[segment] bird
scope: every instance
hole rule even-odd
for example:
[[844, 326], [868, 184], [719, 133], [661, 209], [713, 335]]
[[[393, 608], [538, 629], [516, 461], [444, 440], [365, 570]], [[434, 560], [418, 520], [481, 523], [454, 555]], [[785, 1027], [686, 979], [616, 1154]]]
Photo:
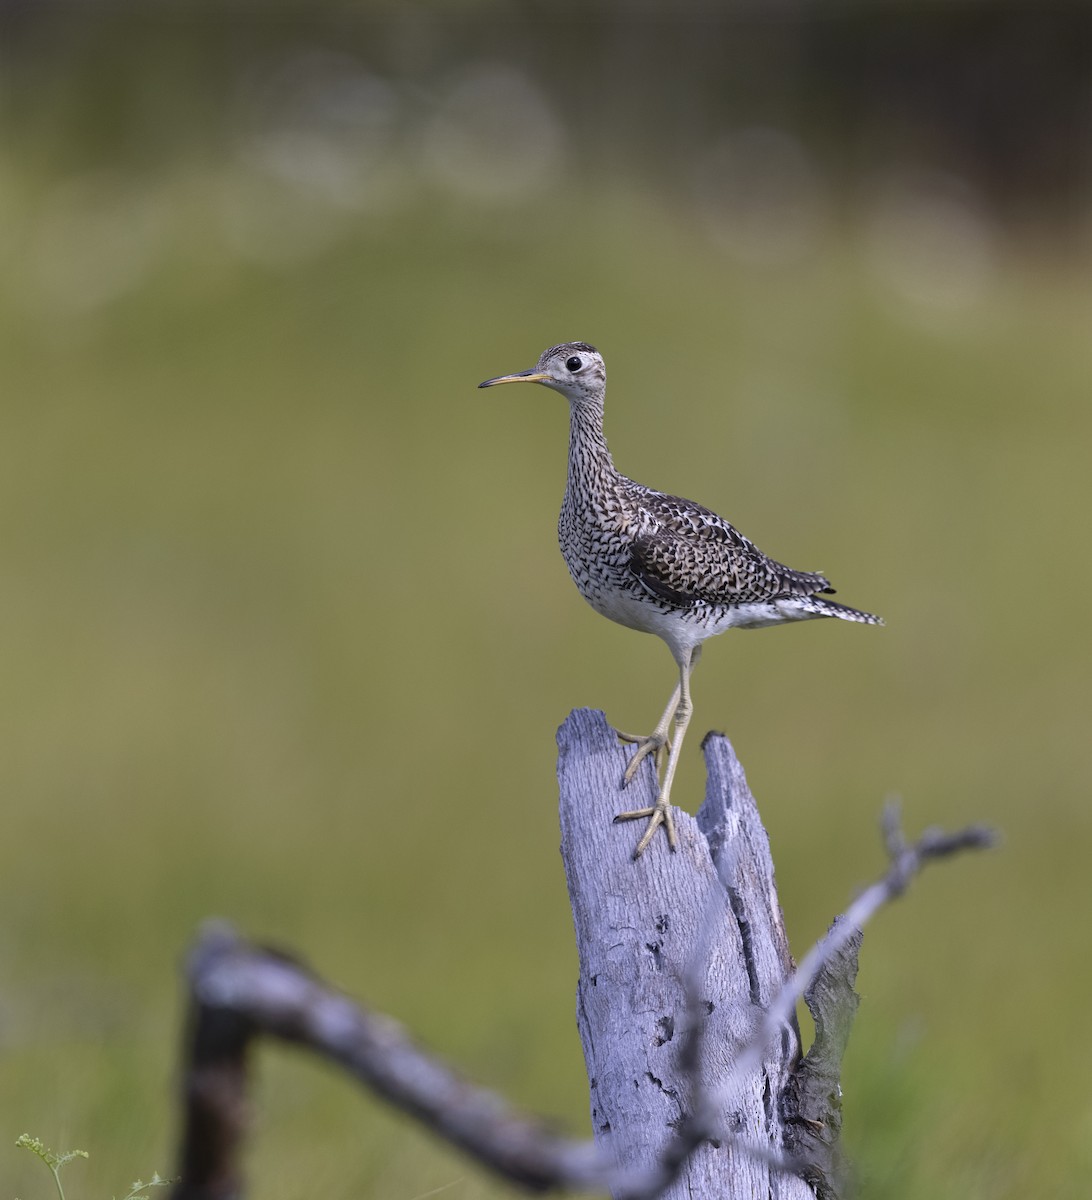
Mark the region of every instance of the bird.
[[558, 524], [560, 549], [577, 589], [594, 610], [619, 624], [660, 637], [673, 655], [679, 676], [667, 705], [650, 735], [619, 734], [620, 739], [637, 747], [622, 776], [622, 789], [631, 782], [645, 758], [653, 757], [659, 787], [654, 806], [617, 813], [614, 822], [648, 819], [632, 856], [637, 860], [662, 825], [672, 851], [678, 843], [670, 798], [683, 741], [693, 712], [690, 681], [705, 640], [732, 628], [759, 628], [803, 620], [830, 618], [881, 626], [883, 618], [827, 599], [835, 591], [822, 573], [794, 570], [771, 558], [714, 511], [690, 500], [658, 491], [627, 478], [615, 468], [604, 432], [606, 373], [603, 356], [589, 343], [574, 340], [545, 349], [532, 369], [486, 379], [479, 388], [518, 383], [537, 383], [562, 394], [569, 401], [570, 423], [567, 482]]

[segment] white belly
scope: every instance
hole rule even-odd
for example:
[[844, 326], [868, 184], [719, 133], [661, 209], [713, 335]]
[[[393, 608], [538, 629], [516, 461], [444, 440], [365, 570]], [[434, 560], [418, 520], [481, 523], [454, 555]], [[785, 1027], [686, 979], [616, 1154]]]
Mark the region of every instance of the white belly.
[[808, 611], [796, 599], [788, 599], [723, 606], [700, 603], [685, 609], [672, 607], [643, 592], [624, 589], [609, 589], [597, 593], [581, 589], [587, 601], [599, 613], [624, 626], [659, 636], [674, 650], [694, 646], [731, 628], [756, 629], [801, 620], [814, 619], [818, 614]]

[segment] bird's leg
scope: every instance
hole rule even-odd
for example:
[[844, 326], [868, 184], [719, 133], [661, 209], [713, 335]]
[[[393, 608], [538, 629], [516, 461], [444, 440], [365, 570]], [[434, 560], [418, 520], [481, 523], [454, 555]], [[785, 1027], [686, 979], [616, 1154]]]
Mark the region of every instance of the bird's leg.
[[627, 766], [622, 778], [622, 787], [627, 786], [635, 776], [641, 763], [650, 754], [655, 755], [655, 767], [658, 778], [664, 756], [671, 753], [671, 743], [669, 732], [670, 726], [675, 717], [680, 702], [681, 686], [676, 684], [670, 700], [654, 730], [650, 735], [635, 735], [618, 731], [618, 737], [623, 741], [636, 744], [637, 749]]
[[[627, 786], [635, 776], [642, 761], [651, 754], [655, 754], [655, 767], [658, 778], [665, 757], [672, 753], [672, 742], [669, 732], [671, 724], [675, 720], [682, 693], [682, 682], [676, 684], [669, 702], [651, 735], [636, 735], [618, 731], [619, 740], [636, 744], [637, 748], [623, 775], [622, 786]], [[700, 644], [691, 651], [690, 670], [698, 664], [702, 648]]]
[[679, 659], [680, 678], [673, 715], [675, 724], [673, 752], [669, 758], [663, 782], [654, 807], [620, 813], [615, 816], [614, 822], [648, 818], [648, 824], [634, 851], [634, 859], [638, 858], [649, 845], [657, 827], [662, 824], [667, 834], [670, 848], [676, 850], [677, 841], [670, 803], [670, 793], [682, 745], [692, 712], [689, 682], [691, 670], [698, 657], [697, 650], [683, 650]]

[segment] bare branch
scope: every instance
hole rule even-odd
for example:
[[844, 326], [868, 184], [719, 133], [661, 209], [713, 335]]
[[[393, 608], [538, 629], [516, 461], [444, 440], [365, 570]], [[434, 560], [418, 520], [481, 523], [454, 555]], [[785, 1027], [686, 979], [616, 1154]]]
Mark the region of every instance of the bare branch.
[[841, 1066], [860, 999], [854, 989], [863, 934], [858, 929], [841, 951], [827, 958], [812, 984], [804, 992], [804, 1001], [815, 1022], [815, 1036], [807, 1053], [792, 1072], [781, 1101], [786, 1126], [785, 1143], [787, 1149], [801, 1164], [800, 1173], [813, 1189], [818, 1200], [837, 1200], [843, 1168], [838, 1151], [842, 1125]]
[[[172, 1200], [235, 1200], [244, 1193], [239, 1153], [248, 1127], [248, 1050], [260, 1034], [305, 1047], [343, 1067], [359, 1081], [492, 1170], [526, 1189], [608, 1190], [623, 1200], [654, 1200], [688, 1186], [704, 1148], [731, 1150], [731, 1175], [765, 1168], [769, 1196], [834, 1195], [824, 1169], [778, 1148], [822, 1150], [784, 1132], [761, 1139], [796, 1071], [795, 1005], [803, 994], [813, 1001], [818, 978], [830, 997], [817, 1019], [817, 1043], [824, 1034], [822, 1012], [833, 1012], [826, 1062], [814, 1070], [820, 1086], [833, 1089], [852, 1014], [852, 980], [861, 928], [883, 904], [900, 895], [926, 862], [994, 843], [991, 831], [974, 826], [950, 835], [932, 828], [908, 845], [892, 805], [881, 822], [890, 863], [883, 877], [860, 894], [792, 974], [764, 833], [741, 769], [723, 738], [709, 750], [711, 792], [721, 797], [701, 829], [688, 817], [679, 822], [682, 854], [654, 859], [656, 873], [693, 902], [668, 904], [634, 890], [634, 864], [616, 842], [580, 842], [593, 894], [608, 897], [618, 929], [636, 942], [637, 959], [601, 955], [582, 995], [608, 992], [606, 973], [612, 963], [637, 964], [659, 997], [648, 1018], [656, 1036], [644, 1043], [648, 1068], [640, 1078], [677, 1113], [665, 1145], [652, 1138], [642, 1161], [619, 1168], [595, 1142], [564, 1138], [513, 1110], [499, 1095], [465, 1081], [449, 1065], [419, 1048], [398, 1024], [355, 1003], [282, 953], [248, 944], [224, 923], [206, 925], [186, 964], [190, 989], [180, 1178]], [[600, 713], [582, 726], [611, 790], [598, 788], [598, 804], [609, 807], [617, 781], [617, 749]], [[741, 1004], [724, 1002], [725, 991], [710, 982], [727, 969], [726, 938], [743, 955]], [[681, 1001], [673, 1010], [665, 999], [672, 960], [683, 975]], [[609, 823], [583, 811], [568, 834], [609, 831]], [[742, 892], [763, 897], [764, 908], [744, 905]], [[748, 1108], [740, 1100], [747, 1086], [752, 1090]], [[838, 1132], [827, 1129], [827, 1150]]]
[[[819, 1067], [839, 1066], [849, 1026], [852, 983], [861, 926], [881, 903], [901, 893], [926, 860], [989, 843], [991, 835], [977, 828], [950, 835], [930, 830], [908, 847], [893, 809], [884, 814], [884, 831], [891, 862], [881, 881], [859, 897], [794, 972], [788, 955], [764, 829], [741, 767], [726, 738], [710, 736], [705, 743], [710, 788], [697, 825], [683, 813], [676, 816], [680, 853], [659, 858], [634, 881], [634, 866], [603, 833], [616, 806], [622, 758], [602, 713], [574, 712], [559, 733], [563, 844], [581, 961], [578, 1011], [592, 1088], [593, 1122], [599, 1144], [609, 1145], [625, 1168], [614, 1179], [614, 1195], [629, 1200], [650, 1200], [661, 1195], [705, 1194], [707, 1183], [741, 1179], [744, 1159], [765, 1166], [769, 1195], [831, 1197], [834, 1126], [825, 1120], [811, 1143], [793, 1127], [812, 1113], [788, 1101], [800, 1064], [793, 1054], [799, 1042], [794, 1012], [801, 995], [826, 998], [818, 1021], [831, 1033], [810, 1063], [818, 1093]], [[733, 964], [711, 988], [711, 964], [718, 959]], [[657, 1034], [670, 1014], [673, 1042]], [[655, 1074], [655, 1088], [645, 1092], [641, 1083]], [[756, 1095], [765, 1111], [754, 1120]], [[704, 1147], [720, 1147], [712, 1163]], [[636, 777], [631, 788], [655, 783]]]
[[301, 1045], [341, 1065], [361, 1082], [493, 1170], [528, 1189], [605, 1189], [610, 1168], [592, 1142], [561, 1138], [533, 1120], [516, 1114], [499, 1095], [463, 1080], [451, 1067], [417, 1047], [394, 1020], [368, 1011], [322, 982], [301, 965], [276, 952], [248, 945], [228, 926], [217, 922], [205, 928], [189, 959], [188, 972], [191, 990], [190, 1057], [185, 1085], [186, 1111], [180, 1180], [172, 1200], [223, 1200], [243, 1193], [237, 1155], [246, 1123], [246, 1055], [250, 1038], [259, 1033]]
[[750, 1073], [760, 1063], [764, 1047], [794, 1015], [797, 1003], [811, 987], [823, 968], [851, 942], [881, 907], [903, 893], [913, 878], [928, 862], [966, 850], [989, 848], [997, 841], [996, 833], [985, 826], [971, 826], [950, 835], [936, 829], [927, 829], [915, 843], [907, 844], [901, 828], [897, 806], [890, 802], [885, 808], [881, 822], [885, 845], [890, 859], [889, 868], [881, 878], [861, 893], [832, 925], [827, 935], [810, 949], [767, 1011], [754, 1038], [736, 1060], [728, 1076], [715, 1093], [718, 1105], [729, 1105]]
[[[791, 1155], [780, 1156], [723, 1130], [720, 1115], [734, 1102], [737, 1091], [761, 1064], [766, 1045], [794, 1016], [796, 1004], [806, 993], [809, 998], [825, 975], [827, 987], [838, 993], [849, 1012], [843, 1028], [834, 1035], [837, 1047], [827, 1053], [840, 1062], [856, 1005], [852, 986], [863, 927], [884, 904], [901, 895], [913, 878], [927, 862], [967, 850], [991, 847], [997, 839], [992, 830], [974, 825], [949, 835], [935, 829], [926, 830], [916, 842], [908, 845], [902, 830], [897, 806], [889, 802], [881, 817], [881, 829], [891, 865], [879, 881], [864, 891], [831, 926], [827, 935], [810, 950], [766, 1012], [752, 1039], [744, 1046], [723, 1083], [710, 1091], [701, 1077], [698, 1049], [706, 1021], [698, 1000], [702, 963], [696, 959], [687, 975], [687, 990], [694, 1022], [680, 1066], [691, 1086], [691, 1115], [679, 1128], [675, 1138], [667, 1145], [657, 1169], [630, 1178], [620, 1193], [628, 1200], [653, 1200], [670, 1186], [680, 1174], [690, 1154], [706, 1139], [731, 1140], [741, 1151], [762, 1158], [779, 1169], [798, 1172], [819, 1188], [819, 1195], [829, 1194], [825, 1170]], [[701, 945], [706, 951], [716, 913], [712, 905], [708, 906]], [[730, 863], [724, 860], [717, 864], [726, 887], [730, 887]]]

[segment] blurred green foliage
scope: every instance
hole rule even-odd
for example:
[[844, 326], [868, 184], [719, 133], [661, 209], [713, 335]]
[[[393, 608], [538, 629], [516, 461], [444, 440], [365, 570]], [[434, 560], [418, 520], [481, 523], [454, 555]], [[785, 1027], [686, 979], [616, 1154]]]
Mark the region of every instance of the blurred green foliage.
[[[12, 1145], [19, 1129], [92, 1150], [80, 1195], [96, 1196], [138, 1171], [173, 1172], [173, 1088], [181, 1009], [178, 962], [199, 921], [213, 913], [301, 952], [328, 978], [398, 1018], [474, 1076], [578, 1132], [587, 1129], [587, 1092], [572, 1013], [576, 969], [557, 843], [553, 731], [573, 705], [599, 706], [623, 729], [652, 724], [674, 677], [664, 646], [597, 618], [571, 588], [553, 538], [565, 464], [566, 412], [556, 395], [474, 391], [481, 378], [529, 366], [550, 342], [590, 339], [609, 361], [608, 430], [618, 466], [639, 480], [709, 503], [783, 561], [828, 572], [844, 601], [885, 614], [883, 631], [823, 622], [712, 643], [695, 678], [696, 724], [731, 734], [768, 822], [790, 935], [799, 954], [882, 863], [875, 823], [884, 795], [901, 793], [907, 827], [985, 820], [1005, 833], [1001, 850], [934, 870], [867, 933], [861, 967], [863, 1003], [845, 1069], [846, 1143], [865, 1195], [932, 1200], [1083, 1195], [1092, 1129], [1084, 1022], [1088, 855], [1087, 642], [1080, 605], [1091, 584], [1087, 540], [1092, 294], [1086, 279], [975, 227], [890, 249], [890, 222], [862, 215], [814, 223], [791, 256], [737, 254], [696, 200], [570, 169], [554, 125], [555, 173], [489, 195], [443, 165], [461, 109], [433, 136], [432, 174], [413, 165], [413, 137], [369, 160], [386, 191], [331, 195], [293, 177], [235, 108], [222, 145], [162, 151], [155, 165], [72, 135], [79, 94], [53, 77], [23, 87], [39, 106], [6, 114], [11, 137], [0, 175], [0, 359], [4, 364], [0, 482], [3, 531], [0, 913], [0, 1175], [9, 1194], [35, 1195], [38, 1184]], [[314, 1064], [272, 1049], [261, 1054], [251, 1169], [255, 1196], [496, 1197], [509, 1192]], [[681, 765], [675, 799], [696, 809], [703, 778], [696, 742]], [[172, 90], [168, 59], [152, 97], [171, 98], [170, 136], [181, 139], [187, 90]]]

